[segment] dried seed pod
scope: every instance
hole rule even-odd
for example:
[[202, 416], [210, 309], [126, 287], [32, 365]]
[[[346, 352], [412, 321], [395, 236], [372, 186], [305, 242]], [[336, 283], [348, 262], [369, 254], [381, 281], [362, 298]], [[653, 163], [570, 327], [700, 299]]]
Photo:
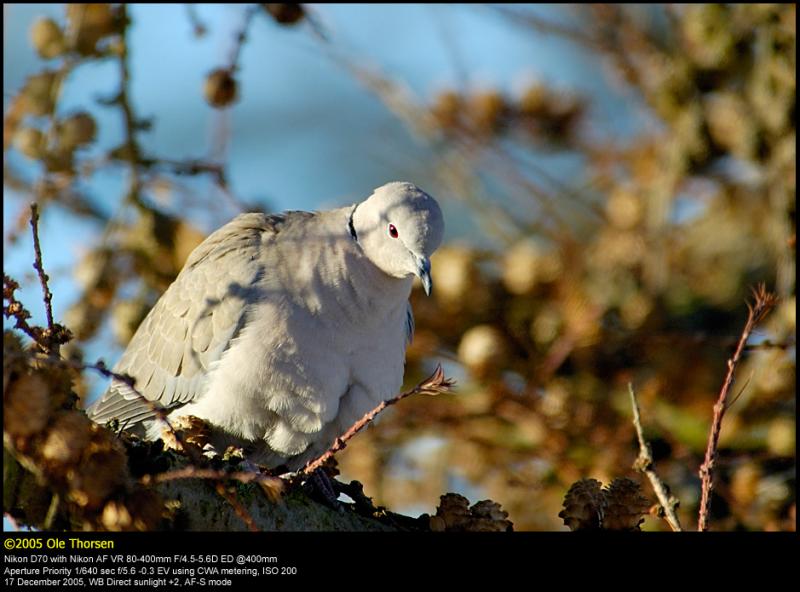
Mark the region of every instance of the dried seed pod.
[[62, 30], [54, 20], [49, 18], [39, 18], [34, 23], [30, 30], [31, 43], [41, 57], [45, 59], [51, 59], [62, 55], [66, 50], [66, 44]]
[[550, 99], [549, 92], [544, 84], [538, 82], [533, 84], [525, 90], [522, 97], [519, 102], [520, 111], [525, 115], [534, 117], [538, 117], [547, 112]]
[[743, 507], [747, 507], [757, 499], [758, 493], [758, 488], [763, 478], [763, 470], [756, 462], [747, 462], [734, 470], [731, 479], [730, 490], [736, 502]]
[[436, 515], [440, 520], [435, 522], [435, 527], [441, 527], [441, 520], [444, 523], [444, 530], [459, 530], [470, 521], [469, 501], [466, 497], [453, 493], [448, 493], [440, 496], [440, 503], [437, 509]]
[[704, 98], [704, 110], [710, 136], [715, 144], [721, 148], [741, 158], [749, 159], [755, 155], [758, 143], [758, 135], [754, 119], [750, 114], [750, 109], [743, 99], [739, 94], [731, 92], [711, 93]]
[[128, 479], [127, 464], [127, 456], [120, 450], [112, 445], [112, 440], [104, 440], [113, 436], [105, 430], [96, 426], [103, 431], [103, 440], [90, 443], [89, 447], [96, 447], [100, 449], [84, 455], [83, 461], [68, 474], [69, 493], [68, 497], [80, 506], [90, 509], [96, 509], [121, 485]]
[[10, 383], [20, 375], [26, 372], [27, 368], [25, 348], [18, 333], [10, 329], [4, 329], [3, 365], [3, 389], [4, 394], [8, 388]]
[[470, 523], [468, 530], [475, 532], [507, 532], [512, 530], [513, 526], [512, 522], [508, 520], [508, 513], [501, 508], [500, 504], [491, 500], [482, 500], [473, 505], [470, 510], [473, 519]]
[[495, 502], [491, 500], [479, 501], [470, 508], [468, 499], [458, 494], [448, 493], [440, 497], [440, 504], [435, 515], [429, 519], [429, 525], [432, 531], [506, 532], [511, 530], [513, 525], [508, 519], [508, 514]]
[[43, 162], [48, 172], [55, 173], [61, 173], [74, 174], [74, 160], [72, 150], [68, 150], [60, 147], [58, 149], [51, 151], [44, 155]]
[[436, 532], [444, 532], [446, 529], [446, 523], [443, 517], [437, 516], [433, 516], [429, 518], [429, 527], [431, 531]]
[[540, 248], [530, 240], [522, 240], [511, 247], [503, 258], [503, 283], [509, 292], [516, 295], [523, 295], [531, 292], [537, 284], [538, 276], [537, 272], [542, 253]]
[[75, 49], [83, 55], [93, 55], [97, 50], [97, 43], [102, 39], [116, 32], [119, 23], [115, 11], [109, 3], [99, 3], [97, 4], [68, 4], [66, 10], [68, 27], [75, 40]]
[[163, 501], [154, 491], [147, 489], [140, 489], [132, 495], [128, 495], [124, 501], [114, 500], [107, 502], [103, 509], [100, 519], [102, 526], [108, 531], [150, 531], [155, 530], [161, 520], [164, 509]]
[[769, 424], [766, 439], [767, 446], [772, 453], [778, 456], [791, 457], [794, 453], [796, 449], [796, 423], [792, 417], [779, 417], [772, 420]]
[[430, 109], [431, 115], [439, 129], [446, 132], [458, 129], [461, 125], [462, 112], [464, 108], [462, 99], [459, 94], [453, 91], [445, 91], [437, 95]]
[[460, 245], [449, 245], [438, 249], [433, 256], [432, 273], [435, 289], [433, 293], [438, 303], [450, 310], [461, 311], [473, 302], [477, 302], [482, 304], [486, 302], [485, 286], [476, 262], [476, 252], [468, 246]]
[[624, 230], [628, 230], [638, 225], [641, 221], [644, 215], [642, 199], [635, 192], [622, 187], [617, 187], [610, 195], [606, 204], [606, 213], [610, 222], [616, 227]]
[[29, 127], [21, 127], [15, 133], [13, 139], [13, 145], [20, 153], [33, 160], [41, 159], [46, 153], [46, 138], [42, 131], [38, 129]]
[[129, 530], [133, 522], [133, 518], [124, 503], [116, 500], [111, 500], [104, 507], [101, 516], [101, 523], [106, 530], [117, 532]]
[[648, 513], [651, 503], [641, 494], [641, 488], [637, 482], [627, 478], [616, 478], [604, 491], [606, 502], [606, 508], [602, 523], [602, 527], [607, 530], [639, 530], [639, 526], [644, 520], [644, 515]]
[[505, 127], [507, 116], [510, 110], [506, 103], [505, 99], [498, 91], [488, 91], [475, 94], [468, 100], [467, 107], [468, 118], [477, 132], [483, 134], [487, 135], [499, 133]]
[[558, 514], [564, 521], [565, 525], [574, 531], [578, 530], [597, 529], [602, 527], [606, 501], [600, 482], [594, 479], [584, 479], [576, 482], [571, 486], [566, 495], [563, 504], [564, 509]]
[[272, 4], [266, 3], [261, 6], [279, 23], [285, 25], [292, 25], [297, 23], [303, 19], [305, 15], [305, 11], [302, 5], [298, 4], [284, 4], [280, 3]]
[[734, 47], [735, 41], [730, 21], [730, 8], [720, 4], [706, 4], [686, 7], [686, 14], [681, 20], [684, 45], [686, 52], [700, 68], [715, 69], [724, 67], [734, 56]]
[[42, 458], [57, 472], [63, 472], [71, 465], [77, 463], [90, 441], [90, 421], [85, 414], [74, 411], [68, 411], [60, 415], [48, 431], [41, 452]]
[[215, 108], [224, 108], [236, 101], [238, 94], [238, 85], [230, 70], [225, 68], [220, 68], [213, 71], [207, 75], [204, 86], [204, 95], [208, 103]]
[[26, 374], [10, 384], [8, 389], [4, 393], [4, 431], [14, 437], [26, 437], [41, 432], [46, 426], [51, 414], [51, 405], [49, 393], [49, 384], [38, 374]]
[[43, 71], [28, 78], [21, 92], [21, 98], [25, 112], [35, 116], [43, 116], [52, 113], [55, 107], [57, 76], [56, 72], [48, 71]]
[[57, 127], [57, 136], [59, 146], [66, 150], [74, 149], [76, 147], [87, 144], [95, 139], [96, 131], [96, 124], [92, 116], [85, 112], [81, 112], [70, 116], [59, 123]]

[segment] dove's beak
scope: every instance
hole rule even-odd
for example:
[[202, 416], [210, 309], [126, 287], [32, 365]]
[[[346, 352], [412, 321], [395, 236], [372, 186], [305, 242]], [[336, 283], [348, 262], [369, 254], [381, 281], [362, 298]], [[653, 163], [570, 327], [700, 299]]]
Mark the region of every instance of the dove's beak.
[[417, 269], [415, 273], [420, 279], [426, 295], [430, 296], [432, 289], [432, 282], [430, 272], [432, 266], [428, 257], [420, 256], [415, 255], [417, 262]]

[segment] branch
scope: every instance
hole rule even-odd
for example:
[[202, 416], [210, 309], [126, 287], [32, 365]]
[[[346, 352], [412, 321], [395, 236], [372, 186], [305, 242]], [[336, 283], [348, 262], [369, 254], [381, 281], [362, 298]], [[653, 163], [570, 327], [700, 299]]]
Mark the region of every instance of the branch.
[[15, 317], [15, 328], [21, 330], [37, 343], [41, 337], [41, 328], [29, 325], [27, 321], [31, 315], [24, 307], [20, 301], [16, 300], [13, 292], [19, 288], [18, 283], [8, 275], [4, 274], [3, 281], [3, 299], [9, 302], [3, 308], [3, 313], [6, 318]]
[[31, 203], [31, 216], [30, 223], [32, 230], [35, 258], [33, 266], [36, 270], [41, 284], [44, 297], [46, 315], [49, 332], [54, 333], [54, 325], [52, 311], [52, 296], [47, 283], [49, 279], [43, 268], [41, 250], [38, 232], [38, 227], [39, 213], [37, 203]]
[[750, 335], [756, 326], [768, 313], [778, 300], [776, 295], [767, 291], [764, 284], [759, 284], [753, 291], [754, 304], [747, 303], [748, 311], [748, 317], [733, 356], [727, 360], [728, 370], [716, 403], [713, 408], [713, 418], [704, 461], [700, 468], [699, 474], [702, 481], [702, 491], [698, 522], [698, 531], [708, 531], [708, 521], [710, 509], [710, 501], [713, 488], [713, 473], [718, 451], [718, 445], [722, 421], [725, 412], [729, 406], [728, 400], [734, 381], [735, 370]]
[[4, 274], [3, 281], [3, 297], [8, 303], [3, 305], [3, 313], [6, 318], [15, 317], [14, 327], [22, 331], [32, 339], [40, 351], [50, 354], [61, 344], [68, 342], [72, 337], [71, 332], [60, 324], [54, 323], [52, 327], [47, 329], [34, 325], [30, 325], [27, 320], [31, 318], [30, 312], [26, 310], [22, 303], [16, 299], [14, 292], [19, 288], [19, 284], [12, 278]]
[[245, 13], [242, 26], [236, 35], [235, 42], [231, 55], [228, 68], [229, 72], [234, 73], [239, 67], [238, 63], [240, 58], [242, 48], [247, 39], [248, 31], [253, 20], [256, 15], [262, 8], [258, 3], [245, 9]]
[[201, 38], [208, 32], [208, 28], [200, 19], [197, 13], [195, 4], [191, 3], [187, 3], [185, 6], [188, 18], [192, 27], [194, 36], [197, 38]]
[[215, 489], [218, 494], [225, 499], [234, 510], [238, 517], [241, 518], [251, 532], [261, 532], [253, 518], [244, 506], [239, 502], [234, 493], [228, 491], [222, 481], [218, 480], [215, 484]]
[[635, 469], [648, 477], [664, 512], [664, 516], [673, 531], [682, 531], [678, 517], [675, 511], [680, 501], [669, 493], [669, 489], [657, 475], [653, 466], [652, 450], [644, 437], [638, 404], [632, 383], [628, 383], [628, 387], [633, 411], [633, 422], [636, 429], [640, 447], [639, 455], [633, 465]]
[[279, 493], [283, 488], [283, 479], [251, 471], [244, 471], [228, 472], [220, 470], [200, 468], [190, 465], [183, 468], [152, 475], [146, 475], [141, 478], [142, 484], [146, 485], [181, 479], [197, 479], [230, 480], [246, 483], [255, 482], [273, 492]]
[[456, 381], [445, 377], [441, 365], [437, 365], [436, 369], [432, 375], [410, 390], [401, 393], [392, 398], [382, 402], [353, 424], [341, 437], [337, 438], [329, 449], [315, 460], [309, 462], [300, 473], [308, 475], [318, 469], [338, 452], [346, 447], [346, 442], [367, 425], [382, 411], [387, 407], [394, 404], [407, 397], [416, 394], [436, 395], [450, 391]]

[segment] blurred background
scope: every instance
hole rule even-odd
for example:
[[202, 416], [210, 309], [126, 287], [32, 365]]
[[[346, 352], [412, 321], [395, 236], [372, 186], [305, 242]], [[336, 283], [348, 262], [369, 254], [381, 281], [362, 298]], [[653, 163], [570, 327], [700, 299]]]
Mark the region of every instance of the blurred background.
[[[4, 271], [22, 284], [18, 297], [44, 325], [44, 310], [33, 262], [29, 202], [40, 203], [43, 262], [51, 278], [54, 316], [76, 334], [63, 355], [113, 365], [138, 325], [202, 238], [241, 211], [330, 208], [359, 201], [388, 180], [411, 180], [438, 198], [445, 211], [448, 236], [433, 261], [435, 295], [411, 294], [418, 332], [408, 354], [406, 385], [416, 383], [440, 363], [459, 384], [455, 394], [407, 399], [390, 409], [338, 456], [342, 479], [358, 479], [375, 502], [403, 514], [433, 513], [443, 492], [500, 502], [517, 530], [565, 530], [558, 515], [565, 493], [576, 479], [632, 477], [655, 504], [650, 484], [630, 467], [639, 452], [626, 385], [634, 384], [658, 471], [680, 501], [679, 514], [685, 528], [695, 528], [700, 492], [699, 475], [714, 405], [744, 320], [751, 286], [763, 281], [781, 300], [751, 339], [737, 374], [736, 400], [724, 419], [711, 520], [714, 530], [795, 530], [796, 517], [796, 236], [796, 9], [794, 5], [593, 6], [501, 5], [4, 5], [4, 10]], [[74, 388], [88, 404], [104, 389], [106, 380], [86, 371]], [[663, 520], [650, 515], [642, 528], [669, 529]]]

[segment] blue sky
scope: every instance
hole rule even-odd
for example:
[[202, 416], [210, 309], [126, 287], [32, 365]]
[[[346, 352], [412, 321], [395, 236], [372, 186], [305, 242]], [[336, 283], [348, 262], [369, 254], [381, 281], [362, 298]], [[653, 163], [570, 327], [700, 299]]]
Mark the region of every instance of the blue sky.
[[[433, 184], [428, 147], [421, 145], [375, 96], [331, 60], [306, 23], [296, 27], [281, 27], [265, 16], [255, 19], [241, 57], [241, 100], [227, 115], [231, 131], [228, 157], [231, 189], [245, 200], [267, 203], [272, 210], [322, 208], [357, 201], [388, 180], [408, 178], [426, 188]], [[319, 5], [311, 9], [337, 49], [404, 82], [418, 98], [428, 99], [444, 88], [499, 88], [513, 94], [527, 81], [539, 79], [596, 97], [594, 124], [612, 133], [626, 120], [620, 97], [611, 91], [596, 63], [565, 41], [514, 26], [486, 7], [471, 5]], [[131, 61], [133, 102], [138, 115], [155, 118], [153, 130], [140, 136], [146, 148], [174, 159], [207, 157], [219, 113], [206, 105], [200, 91], [206, 72], [226, 62], [244, 13], [241, 6], [199, 5], [196, 12], [209, 29], [208, 36], [195, 40], [184, 5], [131, 5]], [[72, 290], [69, 272], [82, 250], [102, 229], [78, 221], [55, 208], [45, 208], [41, 231], [47, 268], [53, 271], [56, 315], [69, 307]], [[28, 32], [35, 17], [47, 14], [63, 21], [63, 5], [5, 5], [4, 10], [4, 105], [30, 74], [44, 67], [28, 43]], [[110, 94], [118, 84], [113, 63], [83, 65], [67, 80], [58, 112], [67, 114]], [[113, 212], [125, 181], [123, 171], [111, 168], [82, 183], [105, 211]], [[100, 129], [98, 141], [88, 154], [100, 154], [122, 139], [122, 123], [116, 110], [92, 108]], [[30, 241], [27, 232], [19, 243], [4, 252], [4, 269], [17, 277], [30, 270]], [[4, 232], [14, 220], [26, 198], [4, 190]], [[550, 18], [565, 18], [564, 8], [540, 6], [535, 9]], [[204, 220], [200, 212], [187, 212], [207, 231], [225, 220]], [[448, 224], [449, 239], [469, 231], [467, 222]], [[11, 151], [11, 163], [34, 174], [30, 162]], [[39, 297], [27, 287], [26, 302], [35, 303]]]

